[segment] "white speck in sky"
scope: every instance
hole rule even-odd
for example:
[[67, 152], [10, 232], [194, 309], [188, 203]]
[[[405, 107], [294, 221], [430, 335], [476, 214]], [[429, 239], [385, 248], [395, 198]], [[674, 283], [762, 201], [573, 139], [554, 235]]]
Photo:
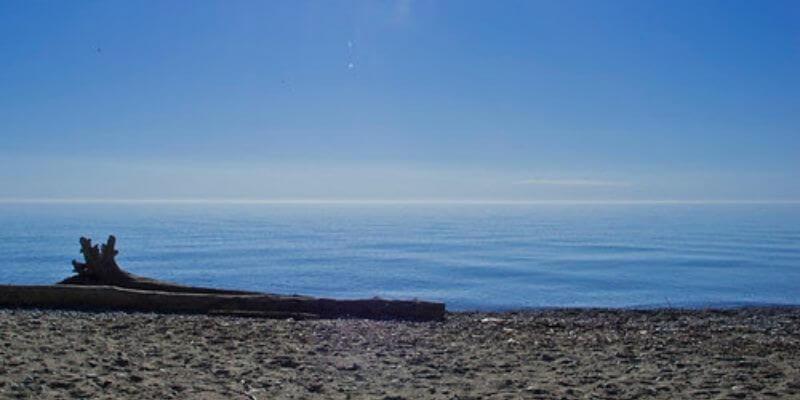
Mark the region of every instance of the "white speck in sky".
[[348, 51], [348, 64], [347, 66], [348, 70], [352, 70], [356, 67], [353, 61], [353, 42], [350, 40], [347, 41]]

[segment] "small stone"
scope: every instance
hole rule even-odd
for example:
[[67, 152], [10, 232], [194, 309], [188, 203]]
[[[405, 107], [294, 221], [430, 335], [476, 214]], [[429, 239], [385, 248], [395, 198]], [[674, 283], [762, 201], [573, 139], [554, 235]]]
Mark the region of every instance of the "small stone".
[[300, 364], [292, 358], [288, 356], [278, 356], [269, 363], [275, 365], [286, 368], [297, 368]]
[[525, 390], [530, 392], [535, 395], [546, 395], [548, 392], [546, 390], [532, 386], [528, 386]]
[[73, 387], [75, 385], [71, 382], [56, 381], [48, 383], [48, 386], [53, 389], [68, 389]]
[[337, 369], [341, 370], [352, 371], [358, 370], [361, 368], [360, 367], [357, 363], [353, 362], [352, 364], [348, 364], [337, 366]]
[[310, 392], [314, 393], [318, 393], [322, 392], [324, 387], [322, 383], [312, 383], [307, 386], [307, 390]]
[[185, 388], [185, 387], [179, 384], [173, 384], [169, 387], [174, 391], [179, 392], [181, 392], [186, 389]]
[[121, 358], [117, 358], [114, 362], [115, 365], [122, 367], [128, 366], [129, 365], [129, 361], [127, 359]]

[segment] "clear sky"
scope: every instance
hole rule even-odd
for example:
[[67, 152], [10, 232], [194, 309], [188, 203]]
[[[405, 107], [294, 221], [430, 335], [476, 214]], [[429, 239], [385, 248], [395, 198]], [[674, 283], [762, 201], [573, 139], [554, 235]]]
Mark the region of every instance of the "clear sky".
[[6, 1], [0, 3], [0, 198], [254, 199], [664, 200], [800, 200], [800, 1], [357, 1]]

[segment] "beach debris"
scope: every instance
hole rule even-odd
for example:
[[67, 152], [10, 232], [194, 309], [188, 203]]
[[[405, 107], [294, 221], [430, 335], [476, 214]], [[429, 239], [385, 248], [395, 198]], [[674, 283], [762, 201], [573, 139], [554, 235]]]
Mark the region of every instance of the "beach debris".
[[130, 275], [121, 270], [114, 259], [118, 252], [115, 248], [116, 238], [111, 234], [106, 243], [100, 248], [96, 245], [92, 246], [91, 239], [83, 237], [80, 238], [81, 252], [84, 256], [85, 262], [83, 263], [73, 260], [72, 264], [75, 272], [83, 278], [100, 282], [112, 282], [130, 279]]
[[328, 299], [297, 295], [280, 295], [256, 292], [189, 286], [138, 276], [124, 271], [116, 262], [116, 238], [111, 234], [106, 243], [101, 245], [93, 245], [90, 238], [80, 237], [80, 243], [85, 262], [73, 260], [72, 265], [76, 274], [54, 285], [0, 285], [0, 306], [53, 308], [68, 309], [107, 309], [156, 312], [198, 313], [244, 317], [277, 318], [292, 321], [315, 318], [345, 318], [396, 319], [422, 321], [442, 321], [445, 315], [444, 303], [413, 300], [358, 299], [352, 300]]
[[117, 263], [115, 258], [118, 253], [116, 249], [116, 239], [114, 235], [109, 235], [106, 243], [99, 246], [93, 245], [91, 238], [81, 237], [79, 241], [85, 262], [72, 261], [73, 269], [77, 274], [62, 281], [58, 284], [81, 285], [105, 285], [131, 289], [159, 291], [178, 293], [197, 293], [220, 294], [256, 294], [256, 292], [179, 285], [174, 283], [161, 281], [135, 275], [123, 270]]

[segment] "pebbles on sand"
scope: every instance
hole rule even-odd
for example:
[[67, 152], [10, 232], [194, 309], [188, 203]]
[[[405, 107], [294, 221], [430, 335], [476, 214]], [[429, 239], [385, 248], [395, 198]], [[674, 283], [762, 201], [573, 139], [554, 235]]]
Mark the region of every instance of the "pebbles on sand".
[[195, 315], [168, 315], [133, 313], [94, 313], [0, 309], [0, 398], [173, 398], [222, 399], [321, 398], [418, 399], [516, 398], [545, 399], [599, 398], [616, 399], [653, 398], [798, 398], [800, 389], [800, 308], [717, 311], [629, 311], [561, 310], [508, 313], [450, 313], [446, 321], [421, 323], [359, 320], [273, 320]]

